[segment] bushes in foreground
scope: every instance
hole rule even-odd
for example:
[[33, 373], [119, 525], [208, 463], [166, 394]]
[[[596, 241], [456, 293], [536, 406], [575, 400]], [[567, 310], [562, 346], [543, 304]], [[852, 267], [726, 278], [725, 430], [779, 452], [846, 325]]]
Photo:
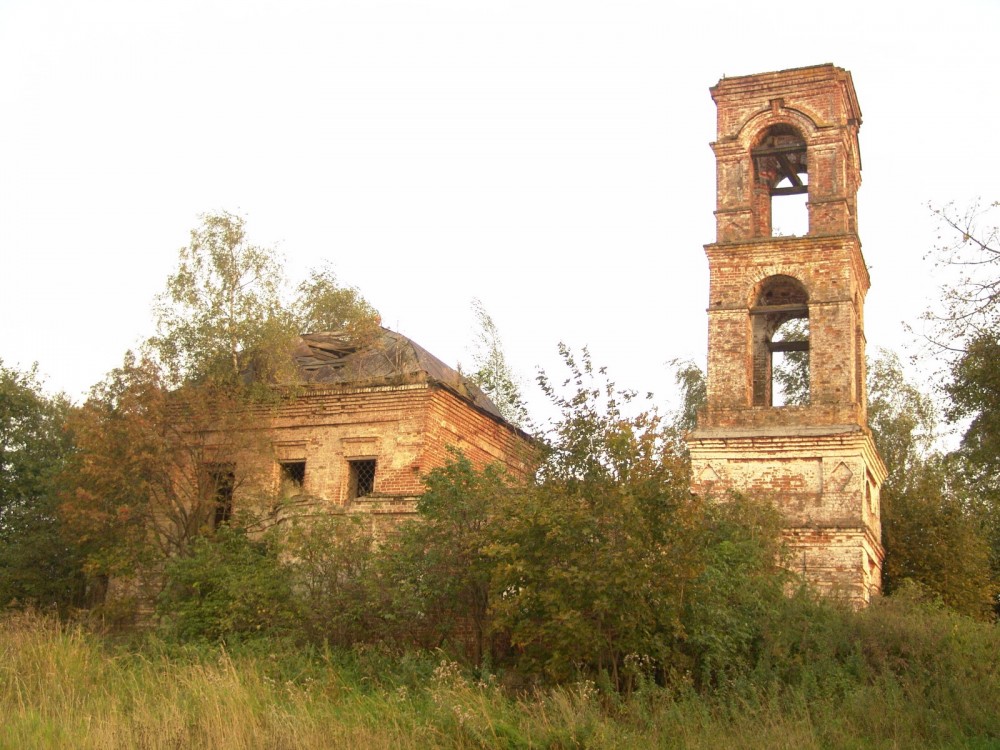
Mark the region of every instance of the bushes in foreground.
[[159, 633], [172, 640], [231, 644], [263, 636], [338, 647], [380, 643], [409, 648], [442, 648], [478, 667], [494, 666], [517, 672], [526, 683], [558, 683], [602, 676], [617, 689], [629, 690], [642, 673], [662, 685], [690, 672], [699, 687], [717, 684], [752, 667], [759, 658], [761, 640], [784, 611], [788, 576], [778, 567], [780, 520], [771, 507], [734, 496], [724, 503], [705, 504], [678, 490], [679, 480], [661, 464], [616, 481], [550, 480], [542, 485], [512, 486], [493, 468], [477, 472], [463, 456], [430, 473], [419, 516], [376, 549], [370, 526], [349, 517], [329, 517], [256, 538], [237, 527], [221, 527], [211, 536], [195, 540], [187, 554], [170, 560], [163, 571], [166, 585], [158, 604]]
[[700, 691], [740, 684], [768, 685], [775, 674], [781, 684], [799, 685], [816, 662], [831, 667], [847, 685], [864, 678], [857, 641], [881, 653], [856, 625], [851, 632], [832, 604], [815, 602], [806, 589], [787, 597], [799, 584], [781, 565], [781, 517], [769, 503], [736, 496], [707, 501], [689, 494], [688, 464], [676, 445], [676, 434], [654, 411], [625, 408], [636, 396], [603, 380], [585, 354], [579, 363], [566, 351], [573, 391], [568, 396], [547, 388], [560, 414], [549, 431], [546, 456], [536, 479], [514, 482], [493, 465], [478, 471], [462, 453], [428, 474], [417, 517], [376, 547], [371, 524], [344, 515], [306, 522], [279, 535], [256, 539], [233, 528], [193, 543], [188, 555], [167, 565], [168, 589], [159, 609], [163, 632], [174, 638], [232, 642], [268, 634], [320, 646], [389, 645], [399, 648], [440, 648], [480, 669], [499, 668], [528, 685], [554, 685], [587, 678], [626, 694], [644, 680], [672, 688], [689, 683]]

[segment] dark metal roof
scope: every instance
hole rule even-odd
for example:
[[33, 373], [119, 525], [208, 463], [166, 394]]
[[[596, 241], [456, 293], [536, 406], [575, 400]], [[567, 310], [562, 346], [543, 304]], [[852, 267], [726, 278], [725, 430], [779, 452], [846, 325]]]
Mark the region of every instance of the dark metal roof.
[[392, 384], [422, 382], [436, 383], [450, 390], [460, 397], [498, 419], [503, 420], [496, 406], [477, 385], [419, 345], [401, 334], [382, 327], [373, 340], [360, 346], [343, 331], [312, 333], [299, 335], [292, 353], [301, 381], [305, 383], [355, 385]]

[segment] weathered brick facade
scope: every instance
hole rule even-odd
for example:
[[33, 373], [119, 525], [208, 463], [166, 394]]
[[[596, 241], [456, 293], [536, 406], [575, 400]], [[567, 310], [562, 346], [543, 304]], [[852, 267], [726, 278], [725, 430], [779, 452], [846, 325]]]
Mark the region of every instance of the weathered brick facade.
[[[450, 446], [458, 449], [478, 467], [498, 461], [517, 477], [532, 470], [532, 443], [526, 435], [503, 420], [490, 400], [464, 377], [405, 337], [387, 330], [375, 345], [360, 351], [338, 348], [342, 343], [335, 334], [304, 336], [296, 356], [305, 382], [283, 401], [264, 428], [274, 455], [256, 459], [270, 462], [270, 471], [256, 472], [279, 489], [284, 465], [303, 464], [301, 482], [290, 490], [314, 512], [363, 513], [382, 518], [386, 525], [414, 512], [416, 500], [423, 491], [422, 475], [451, 459]], [[359, 493], [352, 466], [374, 469], [370, 487]]]
[[[695, 492], [717, 495], [732, 488], [773, 498], [785, 515], [792, 565], [820, 588], [840, 592], [859, 604], [881, 589], [882, 550], [878, 492], [886, 473], [867, 426], [863, 305], [870, 281], [858, 238], [856, 197], [861, 166], [857, 135], [862, 120], [850, 73], [830, 64], [721, 80], [711, 91], [718, 112], [717, 139], [712, 145], [717, 161], [717, 240], [705, 248], [710, 270], [707, 405], [689, 439]], [[776, 406], [772, 364], [776, 352], [808, 351], [808, 404]], [[772, 237], [771, 202], [796, 194], [808, 195], [808, 233], [798, 237]], [[780, 341], [779, 328], [792, 319], [808, 323], [807, 342]]]

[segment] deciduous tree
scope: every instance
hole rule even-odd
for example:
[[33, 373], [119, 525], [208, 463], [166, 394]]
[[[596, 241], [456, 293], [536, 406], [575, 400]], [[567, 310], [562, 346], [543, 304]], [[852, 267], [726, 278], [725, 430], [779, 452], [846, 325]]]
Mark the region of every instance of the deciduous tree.
[[473, 370], [470, 377], [496, 405], [504, 419], [517, 427], [529, 427], [529, 416], [515, 374], [507, 361], [497, 327], [480, 300], [474, 298], [472, 307], [478, 326], [473, 349]]
[[296, 632], [299, 621], [288, 570], [280, 566], [278, 548], [272, 535], [253, 540], [241, 527], [224, 527], [213, 538], [201, 537], [194, 541], [190, 554], [174, 557], [167, 561], [164, 570], [165, 586], [158, 600], [158, 609], [165, 631], [183, 640], [204, 640], [218, 642], [230, 642], [260, 637], [282, 637]]
[[70, 405], [65, 396], [46, 396], [35, 367], [26, 372], [6, 367], [0, 361], [0, 607], [14, 600], [46, 606], [80, 604], [84, 592], [80, 558], [77, 550], [65, 537], [57, 510], [58, 498], [56, 478], [73, 451], [72, 436], [65, 426]]
[[605, 670], [620, 682], [626, 654], [645, 655], [658, 669], [669, 663], [681, 625], [684, 598], [699, 570], [698, 543], [691, 531], [697, 524], [697, 504], [689, 495], [686, 462], [672, 451], [673, 442], [664, 436], [665, 424], [655, 410], [635, 408], [636, 394], [607, 380], [604, 369], [594, 367], [586, 350], [579, 357], [560, 347], [569, 374], [561, 386], [543, 375], [539, 381], [559, 413], [547, 432], [549, 454], [539, 475], [541, 481], [509, 507], [490, 552], [494, 562], [494, 624], [509, 634], [522, 667], [560, 680], [570, 676], [574, 669]]
[[[1000, 581], [1000, 423], [996, 416], [1000, 409], [1000, 389], [995, 364], [1000, 344], [1000, 202], [985, 204], [976, 203], [963, 211], [953, 204], [931, 209], [939, 222], [938, 243], [932, 253], [942, 279], [940, 303], [926, 313], [929, 329], [927, 338], [937, 359], [944, 363], [942, 375], [943, 389], [949, 401], [944, 413], [949, 420], [965, 429], [960, 447], [949, 464], [954, 486], [960, 489], [967, 507], [976, 511], [989, 539], [994, 581]], [[1000, 614], [999, 599], [995, 607]]]
[[386, 548], [376, 550], [371, 517], [332, 514], [323, 516], [312, 515], [293, 519], [282, 531], [280, 539], [282, 558], [291, 580], [303, 631], [314, 642], [345, 647], [387, 639], [394, 635], [393, 628], [386, 625], [387, 620], [397, 625], [396, 630], [407, 629], [412, 621], [395, 622], [393, 589], [381, 575], [386, 564]]
[[298, 286], [293, 308], [294, 317], [300, 332], [342, 331], [359, 344], [370, 343], [376, 336], [380, 327], [380, 317], [377, 311], [361, 294], [357, 288], [340, 285], [331, 266], [327, 265], [311, 271], [307, 279]]
[[883, 541], [885, 546], [884, 583], [887, 592], [892, 593], [908, 579], [918, 582], [941, 597], [947, 604], [966, 614], [982, 617], [990, 610], [996, 587], [989, 565], [989, 549], [981, 518], [958, 490], [954, 474], [955, 461], [934, 450], [936, 415], [932, 400], [906, 379], [897, 356], [883, 351], [871, 363], [869, 369], [869, 420], [877, 445], [890, 473], [881, 490]]
[[443, 639], [469, 629], [472, 635], [472, 655], [476, 663], [480, 663], [489, 647], [491, 591], [493, 562], [489, 554], [493, 541], [507, 522], [506, 514], [521, 494], [499, 464], [490, 464], [477, 472], [468, 458], [453, 449], [451, 459], [443, 466], [430, 471], [425, 478], [426, 490], [417, 503], [419, 520], [407, 525], [401, 533], [395, 563], [403, 568], [401, 572], [412, 580], [418, 580], [421, 593], [423, 627], [431, 629]]
[[274, 250], [253, 244], [247, 239], [244, 218], [227, 212], [203, 214], [200, 227], [192, 230], [189, 244], [180, 250], [178, 269], [168, 278], [166, 291], [157, 298], [155, 309], [157, 332], [150, 342], [166, 369], [169, 385], [176, 386], [185, 382], [214, 383], [230, 386], [240, 383], [248, 373], [263, 381], [276, 379], [287, 365], [289, 344], [295, 332], [294, 320], [283, 303], [284, 274]]
[[930, 254], [941, 275], [940, 303], [926, 313], [925, 318], [931, 325], [929, 337], [939, 353], [953, 361], [967, 351], [967, 345], [985, 336], [994, 336], [1000, 325], [1000, 224], [997, 220], [1000, 201], [984, 205], [976, 202], [963, 211], [952, 203], [939, 207], [929, 207], [939, 224], [938, 242]]
[[87, 401], [73, 414], [70, 423], [78, 442], [74, 460], [64, 473], [61, 512], [68, 529], [86, 556], [88, 569], [93, 576], [130, 576], [136, 585], [147, 583], [155, 590], [159, 587], [158, 572], [164, 560], [188, 552], [195, 539], [232, 517], [232, 496], [247, 496], [251, 487], [260, 486], [266, 491], [266, 482], [254, 474], [255, 458], [264, 451], [258, 431], [253, 430], [255, 415], [240, 398], [234, 398], [223, 389], [200, 385], [169, 389], [155, 360], [130, 356], [101, 383], [94, 387]]
[[693, 361], [675, 359], [669, 363], [674, 369], [674, 381], [680, 390], [681, 404], [674, 417], [673, 421], [674, 427], [679, 437], [683, 437], [697, 427], [698, 413], [707, 405], [707, 384], [705, 373]]
[[88, 570], [96, 578], [129, 579], [138, 595], [146, 598], [161, 585], [164, 561], [192, 554], [199, 539], [223, 524], [267, 524], [275, 514], [272, 447], [267, 439], [267, 422], [282, 399], [295, 391], [297, 373], [291, 353], [296, 333], [306, 329], [344, 329], [361, 345], [375, 338], [380, 330], [376, 311], [352, 288], [341, 287], [329, 267], [315, 271], [299, 287], [294, 303], [286, 303], [284, 274], [275, 250], [250, 243], [244, 217], [220, 211], [202, 216], [155, 306], [157, 331], [137, 357], [129, 353], [124, 363], [93, 389], [85, 404], [73, 415], [73, 427], [79, 439], [76, 461], [64, 474], [61, 516], [86, 558]]

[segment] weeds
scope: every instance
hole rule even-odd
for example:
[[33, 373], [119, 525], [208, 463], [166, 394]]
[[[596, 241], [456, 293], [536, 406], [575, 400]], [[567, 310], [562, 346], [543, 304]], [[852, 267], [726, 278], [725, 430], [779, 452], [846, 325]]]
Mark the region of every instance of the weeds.
[[[597, 680], [510, 693], [493, 675], [471, 673], [441, 653], [395, 652], [379, 647], [330, 650], [264, 640], [230, 646], [173, 644], [152, 637], [122, 645], [104, 641], [80, 627], [30, 612], [6, 614], [0, 622], [0, 748], [259, 748], [576, 748], [585, 747], [738, 748], [987, 747], [1000, 740], [1000, 674], [996, 660], [1000, 639], [996, 627], [971, 621], [930, 604], [901, 597], [857, 614], [826, 607], [812, 612], [817, 631], [803, 630], [792, 619], [786, 631], [771, 633], [773, 657], [723, 686], [699, 692], [689, 679], [661, 686], [652, 680], [642, 654], [627, 660], [633, 677], [629, 694], [611, 693]], [[789, 654], [800, 654], [789, 668]]]

